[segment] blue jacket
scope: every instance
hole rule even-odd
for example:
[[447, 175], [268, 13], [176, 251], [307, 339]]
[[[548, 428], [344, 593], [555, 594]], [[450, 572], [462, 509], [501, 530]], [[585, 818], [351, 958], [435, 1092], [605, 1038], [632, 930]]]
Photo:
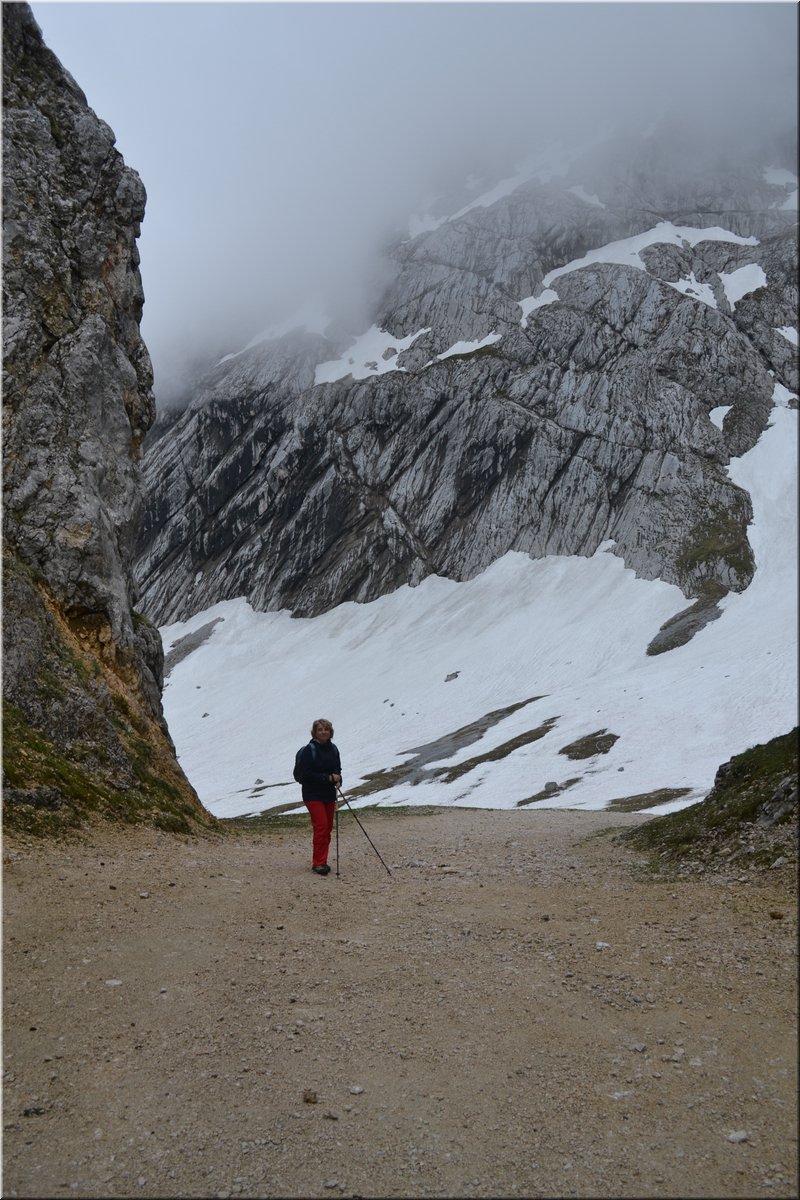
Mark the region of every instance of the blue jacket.
[[302, 786], [302, 801], [319, 800], [333, 803], [336, 799], [336, 786], [330, 779], [331, 773], [342, 774], [339, 750], [333, 742], [323, 745], [313, 739], [298, 751], [295, 762], [294, 777]]

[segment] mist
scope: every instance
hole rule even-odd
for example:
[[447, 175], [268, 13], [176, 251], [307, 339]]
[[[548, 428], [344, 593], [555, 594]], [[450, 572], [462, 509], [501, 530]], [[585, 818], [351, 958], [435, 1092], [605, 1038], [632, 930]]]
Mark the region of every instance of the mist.
[[177, 394], [190, 362], [237, 350], [273, 320], [285, 318], [311, 295], [332, 296], [338, 318], [355, 322], [380, 278], [380, 251], [428, 198], [475, 174], [495, 183], [519, 160], [545, 144], [587, 142], [598, 130], [669, 115], [731, 142], [795, 121], [797, 9], [793, 3], [455, 3], [34, 3], [31, 8], [48, 44], [116, 135], [119, 150], [144, 181], [149, 200], [139, 244], [146, 301], [142, 329], [154, 363], [157, 396], [162, 403]]

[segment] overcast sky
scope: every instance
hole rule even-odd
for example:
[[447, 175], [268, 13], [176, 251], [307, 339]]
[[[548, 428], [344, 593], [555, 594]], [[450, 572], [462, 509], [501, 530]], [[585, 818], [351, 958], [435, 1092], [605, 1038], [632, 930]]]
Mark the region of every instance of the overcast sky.
[[31, 5], [47, 43], [79, 83], [92, 107], [114, 130], [120, 152], [143, 179], [149, 198], [140, 244], [146, 303], [142, 329], [154, 362], [157, 392], [164, 393], [186, 353], [212, 345], [237, 350], [285, 306], [314, 289], [318, 278], [343, 290], [366, 275], [380, 241], [446, 176], [502, 169], [555, 132], [571, 138], [593, 123], [661, 109], [669, 98], [736, 120], [754, 108], [794, 110], [797, 10], [794, 3], [255, 3], [73, 3], [59, 0]]

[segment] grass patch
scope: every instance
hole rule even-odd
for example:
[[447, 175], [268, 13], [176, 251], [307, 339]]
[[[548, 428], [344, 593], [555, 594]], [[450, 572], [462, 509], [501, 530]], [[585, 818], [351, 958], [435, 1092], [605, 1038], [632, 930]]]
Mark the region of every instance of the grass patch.
[[459, 750], [476, 741], [491, 728], [516, 711], [543, 698], [543, 696], [535, 696], [497, 710], [493, 710], [478, 719], [431, 742], [412, 748], [406, 752], [414, 757], [394, 767], [367, 774], [363, 783], [349, 792], [351, 799], [361, 798], [375, 792], [403, 785], [414, 785], [440, 776], [449, 769], [444, 767], [437, 771], [427, 769], [428, 763], [454, 756]]
[[606, 807], [606, 811], [619, 812], [631, 812], [642, 811], [683, 797], [690, 794], [693, 789], [689, 788], [663, 788], [647, 793], [614, 799]]
[[569, 788], [580, 782], [582, 777], [574, 777], [552, 787], [547, 787], [534, 795], [516, 803], [516, 807], [522, 807], [537, 802], [553, 798]]
[[[787, 785], [796, 784], [798, 769], [798, 729], [754, 747], [733, 758], [718, 770], [713, 790], [705, 800], [674, 813], [658, 817], [622, 836], [643, 849], [660, 852], [664, 857], [678, 857], [735, 835], [744, 826], [754, 826], [766, 808]], [[792, 821], [792, 802], [788, 800], [784, 822]], [[795, 791], [794, 812], [796, 816], [797, 803]]]
[[553, 727], [560, 717], [554, 717], [547, 720], [534, 729], [524, 732], [481, 755], [476, 756], [451, 768], [442, 768], [433, 772], [434, 777], [443, 778], [445, 782], [449, 783], [454, 781], [483, 763], [497, 761], [507, 756], [523, 746], [542, 739]]
[[154, 751], [150, 743], [134, 734], [120, 734], [135, 781], [133, 785], [121, 779], [115, 782], [113, 766], [105, 761], [104, 746], [78, 743], [68, 750], [59, 747], [43, 733], [33, 728], [16, 705], [6, 700], [3, 711], [4, 826], [8, 829], [38, 837], [78, 830], [86, 820], [97, 817], [130, 824], [146, 823], [168, 832], [192, 833], [197, 825], [217, 824], [178, 787], [150, 769]]
[[560, 749], [559, 752], [572, 760], [578, 760], [585, 759], [609, 752], [619, 737], [604, 729], [579, 739]]
[[[266, 836], [297, 831], [311, 831], [310, 818], [306, 812], [288, 815], [285, 810], [296, 805], [277, 807], [260, 813], [252, 817], [240, 816], [220, 819], [220, 824], [233, 833], [246, 835], [252, 833]], [[410, 816], [431, 816], [443, 810], [437, 806], [389, 805], [368, 805], [355, 810], [359, 817], [369, 821], [393, 819]], [[353, 827], [357, 827], [352, 813], [345, 806], [339, 809], [340, 829], [349, 822]]]
[[710, 506], [707, 512], [693, 527], [676, 561], [677, 572], [685, 582], [695, 584], [697, 578], [715, 574], [716, 565], [724, 563], [735, 572], [744, 587], [751, 580], [755, 570], [754, 556], [747, 538], [747, 526], [744, 512], [731, 510], [717, 503]]

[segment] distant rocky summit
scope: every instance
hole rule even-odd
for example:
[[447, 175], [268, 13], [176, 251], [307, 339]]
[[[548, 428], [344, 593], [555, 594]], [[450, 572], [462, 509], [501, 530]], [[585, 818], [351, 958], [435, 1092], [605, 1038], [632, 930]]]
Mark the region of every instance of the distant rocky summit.
[[657, 654], [680, 644], [708, 619], [722, 594], [747, 588], [755, 566], [746, 530], [753, 514], [748, 494], [730, 480], [725, 465], [753, 446], [766, 426], [777, 388], [797, 389], [797, 208], [786, 144], [723, 148], [667, 128], [535, 163], [481, 195], [444, 198], [391, 249], [388, 282], [366, 330], [342, 329], [333, 311], [328, 322], [290, 324], [216, 364], [189, 396], [186, 410], [156, 424], [146, 449], [147, 502], [136, 570], [144, 609], [158, 623], [183, 619], [223, 599], [245, 596], [255, 608], [314, 616], [344, 601], [367, 601], [432, 574], [469, 580], [511, 549], [532, 555], [591, 555], [606, 541], [639, 576], [676, 583], [693, 603], [652, 648]]
[[27, 4], [3, 4], [3, 244], [4, 366], [3, 395], [4, 535], [3, 572], [4, 815], [8, 824], [29, 829], [73, 824], [94, 813], [180, 830], [212, 822], [179, 767], [161, 710], [162, 650], [157, 630], [135, 611], [131, 561], [143, 495], [139, 464], [143, 439], [154, 417], [151, 364], [139, 330], [143, 301], [136, 243], [145, 203], [143, 183], [115, 149], [113, 132], [94, 114], [77, 84], [48, 49]]

